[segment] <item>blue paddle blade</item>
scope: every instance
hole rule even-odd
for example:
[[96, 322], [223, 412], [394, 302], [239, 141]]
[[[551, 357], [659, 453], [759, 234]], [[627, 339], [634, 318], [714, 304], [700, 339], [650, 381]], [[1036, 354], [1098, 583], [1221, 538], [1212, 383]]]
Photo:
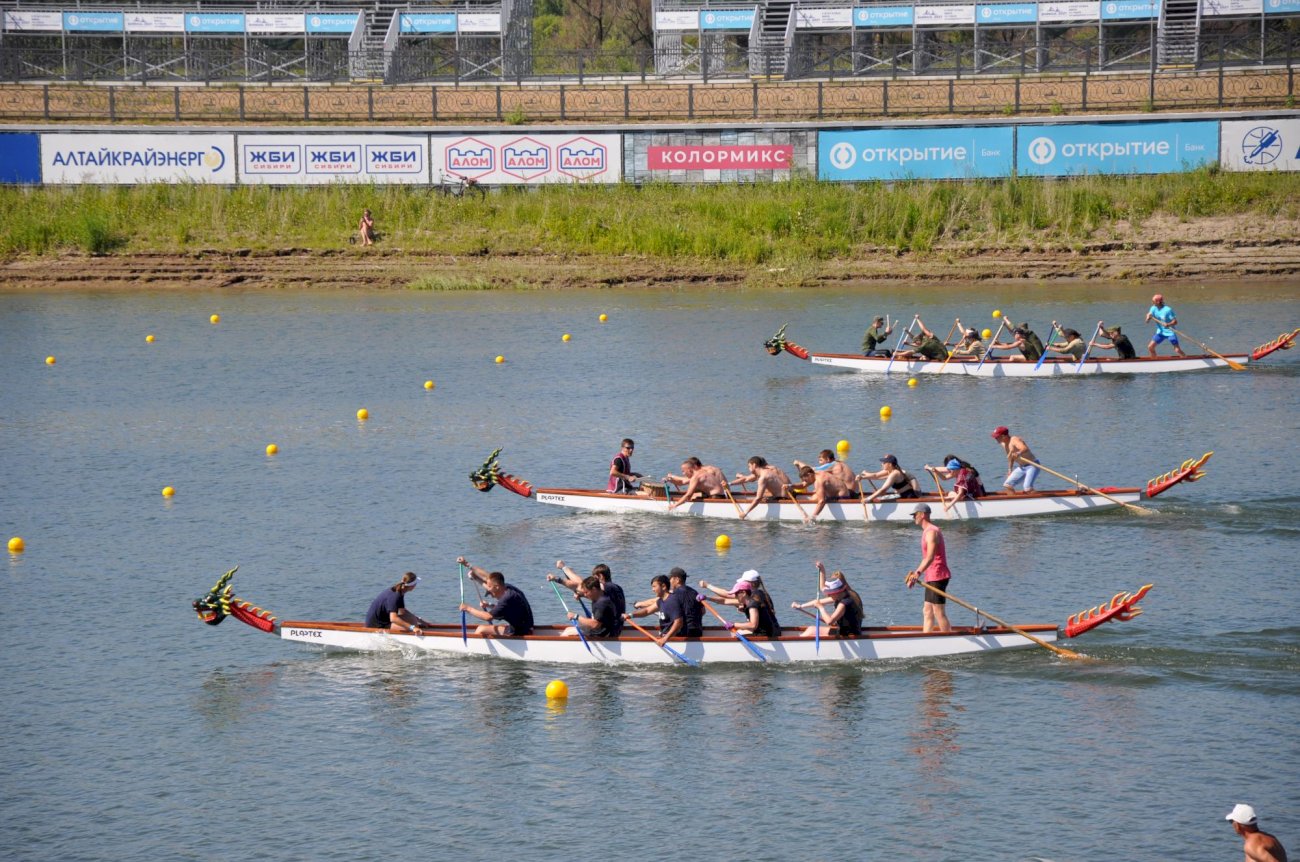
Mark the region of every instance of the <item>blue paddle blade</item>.
[[[580, 624], [577, 620], [574, 620], [574, 627], [584, 646], [590, 654], [594, 655]], [[565, 601], [555, 581], [549, 581], [565, 611], [567, 617], [569, 610]], [[583, 605], [584, 611], [586, 610], [585, 605]]]
[[467, 648], [467, 611], [461, 611], [461, 626], [463, 643]]
[[688, 665], [695, 667], [699, 666], [698, 662], [686, 656], [680, 652], [664, 644], [664, 649], [677, 660]]
[[815, 634], [816, 652], [819, 656], [821, 639], [820, 630], [820, 616], [819, 614], [815, 621]]
[[766, 657], [743, 635], [733, 630], [732, 633], [756, 658], [763, 662], [767, 661]]

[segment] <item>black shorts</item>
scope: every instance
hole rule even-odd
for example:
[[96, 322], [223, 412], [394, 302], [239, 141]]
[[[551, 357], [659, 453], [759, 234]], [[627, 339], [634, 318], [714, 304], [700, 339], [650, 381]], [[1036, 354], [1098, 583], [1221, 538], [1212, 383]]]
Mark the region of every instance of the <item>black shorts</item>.
[[[924, 601], [930, 603], [941, 605], [946, 604], [946, 597], [926, 588]], [[946, 592], [950, 580], [946, 579], [938, 582], [930, 582], [930, 586]]]
[[898, 493], [898, 499], [916, 499], [920, 496], [916, 491], [909, 487], [908, 487]]

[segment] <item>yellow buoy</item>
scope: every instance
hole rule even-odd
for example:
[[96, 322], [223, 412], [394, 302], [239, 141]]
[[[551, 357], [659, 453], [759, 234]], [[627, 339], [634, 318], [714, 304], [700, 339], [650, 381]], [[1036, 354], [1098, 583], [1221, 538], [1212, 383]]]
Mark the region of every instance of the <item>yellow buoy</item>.
[[495, 357], [495, 363], [500, 364], [505, 363], [505, 358], [502, 354]]
[[605, 313], [601, 313], [599, 317], [599, 321], [602, 323], [607, 322], [608, 317]]
[[220, 320], [220, 316], [217, 314], [212, 314], [210, 317], [210, 323], [216, 325], [214, 324], [219, 324]]
[[434, 381], [430, 380], [426, 380], [424, 383], [424, 388], [427, 390], [432, 390], [436, 387]]
[[162, 489], [162, 495], [169, 498], [175, 495], [175, 489], [171, 486], [167, 486]]
[[571, 336], [568, 332], [562, 335], [562, 341], [567, 342], [571, 341]]
[[48, 365], [54, 365], [56, 361], [55, 356], [51, 355], [46, 357], [45, 362]]
[[989, 339], [992, 335], [992, 331], [988, 328], [984, 328], [981, 333], [981, 338], [985, 339]]
[[562, 680], [553, 680], [547, 684], [545, 691], [547, 699], [553, 699], [558, 700], [567, 699], [569, 692], [567, 684]]
[[154, 343], [156, 337], [152, 334], [147, 334], [145, 340], [148, 343]]
[[363, 421], [368, 420], [369, 416], [368, 409], [362, 408], [357, 411], [356, 416], [358, 420]]
[[1002, 314], [1000, 310], [994, 310], [992, 313], [992, 318], [996, 319], [1000, 318]]
[[887, 405], [881, 407], [879, 413], [881, 419], [889, 419], [892, 415], [892, 409]]
[[836, 449], [841, 456], [847, 454], [851, 449], [850, 441], [842, 439], [837, 442]]
[[917, 378], [910, 378], [907, 382], [908, 388], [915, 388], [918, 384]]
[[25, 545], [24, 540], [20, 537], [12, 537], [8, 542], [8, 550], [12, 553], [22, 553], [25, 549]]
[[715, 548], [721, 550], [729, 549], [731, 545], [731, 540], [729, 536], [725, 534], [719, 534], [715, 540]]
[[278, 452], [278, 446], [273, 443], [267, 445], [265, 450], [267, 455], [270, 456], [276, 455]]

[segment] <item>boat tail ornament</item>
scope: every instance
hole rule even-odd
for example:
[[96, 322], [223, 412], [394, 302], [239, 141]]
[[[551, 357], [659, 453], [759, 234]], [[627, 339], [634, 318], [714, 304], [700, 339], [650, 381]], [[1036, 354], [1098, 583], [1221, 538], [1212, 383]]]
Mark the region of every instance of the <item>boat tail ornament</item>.
[[1146, 495], [1148, 499], [1152, 499], [1182, 481], [1193, 482], [1203, 478], [1206, 474], [1201, 468], [1213, 454], [1211, 450], [1198, 458], [1185, 460], [1179, 467], [1153, 478], [1147, 482]]
[[1280, 349], [1284, 350], [1289, 349], [1293, 346], [1296, 338], [1300, 333], [1300, 327], [1289, 333], [1283, 333], [1276, 338], [1257, 347], [1251, 352], [1251, 360], [1256, 361]]
[[1073, 638], [1112, 620], [1127, 622], [1140, 615], [1143, 611], [1137, 604], [1152, 588], [1154, 584], [1146, 584], [1135, 593], [1121, 592], [1114, 595], [1111, 600], [1069, 617], [1064, 632], [1065, 638]]
[[269, 612], [234, 596], [231, 581], [234, 573], [239, 569], [237, 565], [222, 576], [204, 598], [193, 600], [192, 605], [200, 620], [209, 625], [219, 625], [228, 615], [264, 632], [274, 633], [277, 628], [276, 617]]
[[786, 339], [784, 335], [788, 323], [780, 328], [773, 336], [763, 344], [769, 355], [776, 356], [783, 350], [800, 359], [809, 360], [808, 350]]
[[469, 478], [476, 488], [483, 492], [489, 492], [494, 485], [498, 485], [526, 498], [532, 496], [533, 487], [529, 482], [512, 476], [502, 471], [497, 459], [502, 447], [497, 447], [479, 468], [469, 474]]

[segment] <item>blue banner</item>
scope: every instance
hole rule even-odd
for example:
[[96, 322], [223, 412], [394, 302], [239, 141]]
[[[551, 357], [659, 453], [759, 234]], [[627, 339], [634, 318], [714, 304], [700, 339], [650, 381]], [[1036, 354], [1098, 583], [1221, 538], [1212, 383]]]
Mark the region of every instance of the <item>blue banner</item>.
[[1300, 13], [1300, 0], [1264, 0], [1264, 12], [1266, 15], [1271, 14], [1293, 14]]
[[1029, 23], [1037, 23], [1038, 9], [1037, 3], [1021, 3], [1019, 4], [982, 4], [977, 6], [976, 21], [978, 25], [985, 26], [1004, 24]]
[[911, 27], [914, 21], [914, 12], [912, 6], [872, 6], [854, 8], [853, 21], [855, 27], [867, 28], [904, 26]]
[[76, 12], [63, 12], [63, 19], [64, 29], [69, 32], [122, 32], [124, 28], [124, 17], [122, 12], [97, 12], [80, 11]]
[[350, 35], [354, 32], [359, 15], [355, 13], [341, 14], [319, 14], [309, 13], [306, 17], [306, 33], [311, 34], [339, 34]]
[[1107, 0], [1101, 4], [1101, 20], [1105, 21], [1118, 20], [1148, 19], [1159, 18], [1159, 4], [1153, 0]]
[[1009, 176], [1012, 172], [1014, 151], [1012, 127], [1006, 126], [875, 130], [865, 131], [823, 131], [818, 133], [818, 175], [820, 179], [838, 181], [924, 179], [954, 179]]
[[700, 30], [739, 30], [748, 31], [753, 27], [755, 12], [754, 8], [729, 10], [706, 9], [700, 11]]
[[13, 184], [41, 184], [41, 167], [38, 140], [38, 135], [31, 133], [16, 133], [12, 134], [0, 134], [0, 183]]
[[241, 34], [245, 32], [245, 21], [243, 13], [187, 13], [185, 17], [185, 30], [190, 33], [237, 33]]
[[456, 13], [421, 13], [419, 14], [401, 14], [399, 21], [400, 33], [455, 33], [457, 29]]
[[1017, 173], [1027, 176], [1063, 176], [1089, 174], [1151, 174], [1184, 172], [1218, 160], [1218, 124], [1215, 120], [1159, 123], [1117, 123], [1018, 127]]

